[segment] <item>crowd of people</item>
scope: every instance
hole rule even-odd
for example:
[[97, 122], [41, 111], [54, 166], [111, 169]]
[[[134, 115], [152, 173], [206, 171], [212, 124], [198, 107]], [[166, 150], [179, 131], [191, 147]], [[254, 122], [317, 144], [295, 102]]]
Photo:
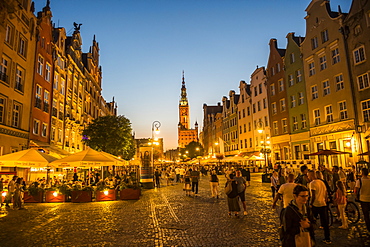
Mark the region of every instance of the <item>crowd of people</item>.
[[273, 171], [271, 178], [271, 186], [273, 201], [272, 208], [276, 208], [278, 201], [281, 200], [280, 227], [280, 237], [284, 246], [300, 246], [299, 241], [303, 242], [305, 246], [314, 246], [315, 241], [315, 236], [314, 231], [319, 223], [315, 221], [319, 215], [321, 227], [324, 229], [324, 238], [322, 241], [327, 244], [331, 244], [328, 209], [328, 203], [331, 202], [336, 206], [338, 218], [336, 220], [341, 223], [339, 229], [348, 229], [348, 220], [346, 217], [345, 210], [347, 202], [347, 193], [355, 193], [355, 195], [359, 195], [359, 199], [363, 213], [367, 229], [370, 233], [370, 221], [369, 217], [370, 207], [370, 181], [367, 168], [363, 168], [359, 174], [356, 174], [356, 170], [352, 166], [347, 172], [335, 165], [331, 170], [320, 164], [318, 169], [309, 170], [305, 164], [300, 167], [300, 174], [296, 175], [279, 167]]

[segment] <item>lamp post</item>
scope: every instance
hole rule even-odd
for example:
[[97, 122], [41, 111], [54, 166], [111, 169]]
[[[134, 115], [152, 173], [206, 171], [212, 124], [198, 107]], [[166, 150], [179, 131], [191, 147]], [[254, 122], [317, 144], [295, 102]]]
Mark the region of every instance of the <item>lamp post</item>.
[[268, 159], [266, 145], [266, 137], [265, 126], [263, 122], [261, 121], [263, 120], [259, 120], [258, 124], [258, 128], [257, 130], [259, 134], [262, 134], [263, 132], [263, 150], [262, 150], [264, 154], [265, 166], [266, 167], [268, 167]]
[[154, 170], [154, 145], [155, 143], [154, 138], [154, 134], [159, 134], [160, 130], [159, 132], [159, 128], [161, 125], [162, 124], [158, 121], [154, 121], [152, 124], [152, 144], [151, 161], [152, 167]]

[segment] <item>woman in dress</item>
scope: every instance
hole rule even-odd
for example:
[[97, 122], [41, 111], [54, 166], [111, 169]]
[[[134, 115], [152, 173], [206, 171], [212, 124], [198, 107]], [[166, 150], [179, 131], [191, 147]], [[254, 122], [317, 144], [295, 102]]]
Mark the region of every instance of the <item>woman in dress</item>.
[[23, 179], [19, 177], [18, 177], [15, 183], [15, 187], [13, 201], [13, 209], [21, 209], [22, 207], [22, 181]]
[[347, 202], [346, 190], [344, 184], [341, 180], [340, 180], [336, 182], [337, 190], [335, 193], [335, 197], [334, 202], [337, 204], [342, 224], [342, 225], [338, 227], [342, 229], [347, 229], [348, 227], [348, 223], [347, 218], [345, 214], [345, 210]]
[[240, 210], [239, 199], [238, 194], [237, 183], [234, 179], [234, 175], [230, 173], [228, 181], [226, 183], [225, 187], [227, 187], [229, 182], [231, 185], [232, 189], [230, 193], [227, 194], [227, 199], [229, 212], [228, 213], [229, 217], [231, 217], [233, 211], [235, 213], [235, 217], [239, 217], [239, 215], [238, 215]]

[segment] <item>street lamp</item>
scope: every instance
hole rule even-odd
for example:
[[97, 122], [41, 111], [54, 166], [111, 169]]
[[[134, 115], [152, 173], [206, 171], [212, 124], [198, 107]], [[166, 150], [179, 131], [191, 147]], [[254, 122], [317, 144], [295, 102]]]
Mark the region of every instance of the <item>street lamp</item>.
[[153, 170], [154, 168], [154, 145], [155, 143], [154, 138], [154, 134], [158, 135], [160, 131], [159, 130], [160, 126], [161, 128], [161, 123], [158, 121], [154, 121], [152, 124], [152, 145], [151, 160]]
[[[262, 150], [264, 154], [265, 163], [265, 167], [268, 167], [268, 159], [266, 145], [267, 141], [266, 143], [266, 135], [264, 122], [261, 120], [259, 120], [258, 124], [258, 128], [257, 130], [259, 134], [263, 134], [263, 150]], [[262, 144], [262, 141], [261, 142]]]

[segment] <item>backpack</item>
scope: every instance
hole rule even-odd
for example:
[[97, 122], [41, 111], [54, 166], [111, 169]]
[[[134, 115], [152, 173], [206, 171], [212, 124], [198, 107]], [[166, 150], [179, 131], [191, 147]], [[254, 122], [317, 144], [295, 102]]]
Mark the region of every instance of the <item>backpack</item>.
[[232, 181], [228, 181], [225, 188], [225, 194], [227, 194], [227, 195], [231, 193], [232, 191]]

